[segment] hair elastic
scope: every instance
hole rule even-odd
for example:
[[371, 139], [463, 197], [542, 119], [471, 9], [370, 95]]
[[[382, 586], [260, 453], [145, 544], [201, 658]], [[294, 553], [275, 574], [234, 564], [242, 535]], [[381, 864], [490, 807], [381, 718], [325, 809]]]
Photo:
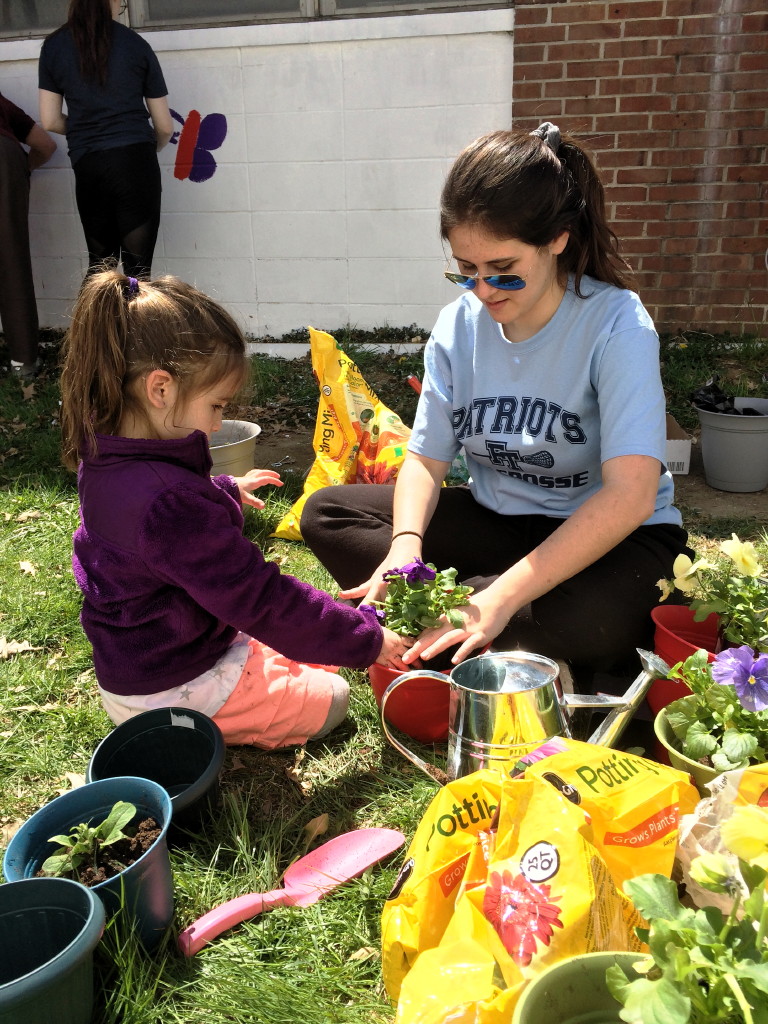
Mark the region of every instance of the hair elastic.
[[132, 277], [128, 277], [127, 294], [127, 298], [130, 298], [139, 293], [139, 282], [136, 278]]
[[530, 133], [531, 136], [535, 136], [543, 140], [556, 155], [561, 143], [561, 134], [559, 128], [551, 122], [543, 122], [539, 127]]

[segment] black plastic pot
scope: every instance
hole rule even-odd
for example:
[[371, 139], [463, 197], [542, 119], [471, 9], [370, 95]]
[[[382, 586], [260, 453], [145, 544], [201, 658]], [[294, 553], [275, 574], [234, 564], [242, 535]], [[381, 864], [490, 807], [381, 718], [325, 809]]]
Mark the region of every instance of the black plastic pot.
[[[207, 716], [197, 711], [173, 707], [148, 711], [126, 721], [109, 733], [96, 749], [88, 765], [86, 778], [88, 782], [119, 776], [130, 775], [147, 778], [161, 785], [171, 796], [173, 812], [173, 825], [185, 830], [194, 830], [219, 798], [219, 775], [225, 755], [225, 743], [219, 727]], [[178, 841], [178, 834], [174, 828], [174, 838]]]
[[161, 832], [155, 842], [141, 857], [118, 874], [92, 887], [90, 891], [101, 898], [109, 915], [124, 910], [127, 920], [147, 949], [153, 949], [159, 942], [173, 919], [173, 883], [166, 836], [171, 817], [171, 801], [167, 792], [158, 784], [145, 778], [122, 777], [93, 782], [64, 793], [40, 809], [20, 827], [8, 845], [3, 862], [3, 873], [9, 882], [34, 878], [47, 858], [57, 847], [49, 841], [52, 836], [69, 833], [79, 823], [95, 824], [104, 820], [116, 802], [123, 800], [136, 805], [138, 819], [152, 817], [161, 825]]
[[0, 1020], [6, 1024], [87, 1024], [91, 1021], [93, 1001], [93, 954], [103, 932], [106, 915], [102, 902], [92, 891], [71, 880], [55, 878], [31, 878], [0, 885]]

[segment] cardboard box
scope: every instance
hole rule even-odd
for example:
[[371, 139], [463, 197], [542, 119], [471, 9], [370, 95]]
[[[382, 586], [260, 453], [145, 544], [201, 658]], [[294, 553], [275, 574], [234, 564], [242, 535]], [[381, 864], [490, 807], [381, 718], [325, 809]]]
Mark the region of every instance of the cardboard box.
[[690, 469], [691, 446], [692, 442], [690, 437], [671, 415], [666, 414], [666, 459], [667, 467], [672, 474], [687, 475]]

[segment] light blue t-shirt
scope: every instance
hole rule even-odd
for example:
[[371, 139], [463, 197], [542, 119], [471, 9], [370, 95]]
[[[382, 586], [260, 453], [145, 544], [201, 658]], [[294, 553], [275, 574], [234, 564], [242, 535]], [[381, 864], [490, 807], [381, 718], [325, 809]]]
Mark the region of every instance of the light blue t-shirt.
[[654, 514], [643, 525], [683, 522], [673, 502], [673, 481], [665, 466], [665, 400], [660, 377], [658, 337], [650, 317], [636, 294], [583, 276], [581, 284], [582, 299], [575, 294], [572, 278], [557, 311], [543, 329], [524, 342], [511, 343], [477, 298], [469, 292], [442, 310], [425, 350], [425, 375], [409, 449], [426, 457], [450, 463], [462, 446], [466, 456], [472, 493], [480, 504], [502, 514], [541, 514], [565, 519], [602, 486], [601, 463], [616, 456], [643, 455], [660, 460], [660, 478]]

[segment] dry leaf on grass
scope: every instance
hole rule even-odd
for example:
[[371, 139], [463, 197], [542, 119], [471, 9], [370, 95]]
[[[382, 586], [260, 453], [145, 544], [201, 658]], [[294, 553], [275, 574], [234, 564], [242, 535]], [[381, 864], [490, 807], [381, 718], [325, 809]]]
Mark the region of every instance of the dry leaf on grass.
[[34, 382], [22, 388], [22, 395], [24, 401], [29, 401], [35, 396], [36, 392], [36, 386]]
[[352, 961], [363, 961], [379, 955], [379, 949], [372, 947], [362, 947], [354, 953], [350, 955], [349, 960]]
[[0, 639], [0, 659], [6, 659], [16, 654], [25, 652], [41, 650], [43, 648], [30, 645], [28, 641], [9, 641], [3, 635]]
[[20, 570], [25, 574], [34, 576], [36, 573], [36, 568], [31, 562], [27, 561], [20, 561], [19, 566]]
[[41, 511], [30, 509], [21, 513], [16, 517], [15, 521], [21, 523], [32, 520], [41, 518], [42, 514]]
[[70, 786], [58, 788], [56, 791], [58, 795], [63, 795], [72, 790], [85, 785], [85, 775], [77, 773], [66, 772], [65, 777]]
[[328, 813], [324, 813], [310, 820], [304, 827], [304, 830], [307, 834], [305, 841], [308, 845], [317, 837], [324, 834], [328, 831], [329, 823], [329, 817]]

